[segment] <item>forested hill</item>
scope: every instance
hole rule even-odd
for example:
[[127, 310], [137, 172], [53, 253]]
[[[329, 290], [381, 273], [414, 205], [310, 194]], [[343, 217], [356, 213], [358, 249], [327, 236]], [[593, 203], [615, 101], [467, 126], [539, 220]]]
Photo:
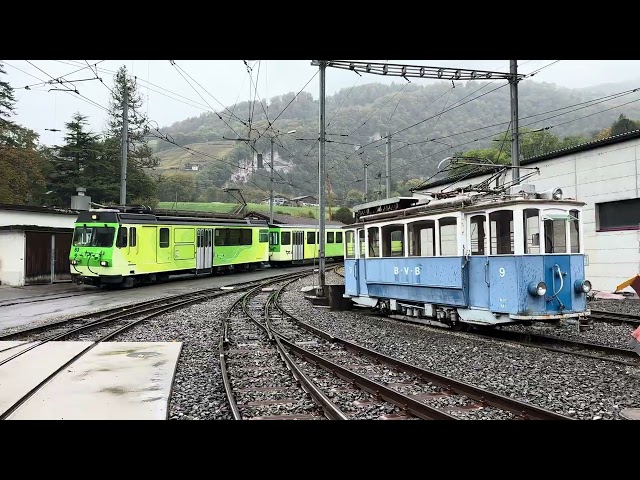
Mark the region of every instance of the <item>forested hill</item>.
[[[369, 162], [369, 191], [384, 185], [385, 146], [383, 142], [375, 142], [365, 148], [362, 154], [355, 154], [357, 146], [371, 143], [387, 132], [394, 133], [391, 141], [392, 189], [410, 179], [428, 178], [442, 159], [455, 153], [500, 146], [495, 139], [510, 128], [510, 91], [506, 81], [449, 82], [425, 85], [403, 81], [390, 85], [372, 83], [344, 89], [326, 98], [326, 163], [331, 185], [339, 200], [351, 189], [363, 189], [363, 162]], [[256, 138], [271, 123], [281, 133], [275, 143], [278, 193], [300, 195], [317, 192], [318, 128], [318, 103], [311, 94], [303, 92], [296, 97], [294, 92], [266, 101], [240, 103], [218, 113], [206, 113], [160, 129], [176, 143], [207, 155], [193, 155], [167, 142], [158, 140], [154, 145], [164, 167], [185, 162], [205, 164], [197, 176], [204, 175], [217, 186], [249, 180], [248, 189], [257, 185], [269, 189], [268, 171], [252, 173], [250, 148], [243, 143], [223, 140], [223, 138]], [[542, 138], [563, 146], [589, 140], [600, 134], [623, 114], [630, 119], [640, 119], [640, 101], [640, 93], [614, 95], [635, 88], [628, 84], [610, 84], [582, 89], [570, 89], [528, 79], [519, 83], [519, 114], [521, 131], [544, 129], [542, 133], [522, 136]], [[265, 161], [269, 159], [270, 141], [264, 134], [256, 143], [257, 150], [263, 152]], [[522, 148], [525, 157], [539, 152]], [[510, 146], [507, 142], [503, 149], [509, 154]], [[240, 181], [237, 172], [247, 174]], [[295, 135], [283, 133], [296, 129]]]

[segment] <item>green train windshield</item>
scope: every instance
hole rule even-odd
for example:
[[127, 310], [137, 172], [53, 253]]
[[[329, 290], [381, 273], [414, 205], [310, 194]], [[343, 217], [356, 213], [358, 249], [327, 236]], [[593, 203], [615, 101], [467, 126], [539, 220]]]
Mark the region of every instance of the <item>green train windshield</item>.
[[104, 227], [84, 226], [82, 227], [76, 227], [74, 232], [73, 241], [73, 246], [77, 247], [82, 246], [86, 247], [90, 246], [95, 247], [112, 247], [114, 239], [115, 231], [115, 227]]

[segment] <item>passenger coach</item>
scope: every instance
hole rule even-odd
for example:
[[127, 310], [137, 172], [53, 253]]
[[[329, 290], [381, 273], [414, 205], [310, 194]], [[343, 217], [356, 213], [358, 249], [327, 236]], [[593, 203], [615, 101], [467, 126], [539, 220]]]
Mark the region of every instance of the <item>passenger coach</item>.
[[512, 188], [509, 194], [493, 195], [470, 193], [430, 200], [409, 199], [414, 206], [399, 209], [402, 199], [389, 199], [387, 203], [377, 202], [375, 210], [383, 212], [370, 214], [372, 204], [359, 205], [358, 223], [345, 227], [345, 296], [359, 306], [372, 307], [390, 314], [407, 316], [447, 326], [480, 325], [489, 326], [538, 321], [553, 321], [588, 316], [586, 294], [592, 286], [585, 278], [585, 260], [581, 218], [582, 202], [563, 198], [561, 189], [537, 193], [528, 185]]

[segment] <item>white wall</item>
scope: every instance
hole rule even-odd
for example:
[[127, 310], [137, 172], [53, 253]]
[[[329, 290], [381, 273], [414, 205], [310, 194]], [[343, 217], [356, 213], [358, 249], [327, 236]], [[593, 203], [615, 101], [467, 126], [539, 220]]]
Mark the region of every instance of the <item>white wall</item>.
[[[640, 198], [640, 138], [626, 141], [587, 150], [523, 166], [528, 167], [539, 167], [541, 173], [522, 182], [535, 185], [537, 191], [558, 187], [562, 189], [565, 198], [575, 198], [586, 203], [582, 216], [584, 232], [585, 253], [589, 256], [589, 264], [586, 268], [587, 277], [592, 283], [594, 290], [614, 291], [617, 285], [640, 272], [640, 230], [596, 232], [595, 203]], [[485, 175], [457, 183], [454, 187], [463, 187], [480, 181], [489, 177]], [[439, 191], [447, 185], [429, 188], [425, 191]], [[508, 171], [506, 180], [511, 181], [511, 171]], [[521, 176], [531, 171], [522, 169]]]
[[24, 285], [25, 269], [24, 253], [25, 249], [25, 233], [12, 231], [0, 231], [0, 285], [20, 286]]
[[78, 214], [61, 214], [40, 212], [18, 211], [0, 209], [0, 226], [17, 225], [24, 225], [60, 228], [73, 228]]

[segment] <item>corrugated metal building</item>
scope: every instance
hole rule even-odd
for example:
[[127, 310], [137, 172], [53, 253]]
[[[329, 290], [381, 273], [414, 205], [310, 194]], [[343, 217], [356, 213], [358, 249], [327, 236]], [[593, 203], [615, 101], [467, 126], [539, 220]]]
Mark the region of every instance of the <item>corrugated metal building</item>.
[[[640, 272], [640, 129], [607, 139], [591, 142], [522, 161], [522, 166], [539, 168], [540, 173], [522, 182], [532, 184], [540, 191], [556, 187], [562, 188], [565, 197], [575, 198], [586, 203], [583, 214], [585, 252], [588, 256], [586, 271], [587, 277], [592, 283], [594, 290], [614, 291], [617, 285]], [[420, 192], [434, 192], [450, 186], [454, 188], [463, 187], [488, 179], [489, 175], [478, 174], [464, 179], [448, 178], [432, 182], [415, 192], [414, 196], [421, 197]], [[505, 181], [511, 181], [510, 170]], [[521, 177], [529, 171], [521, 170]]]

